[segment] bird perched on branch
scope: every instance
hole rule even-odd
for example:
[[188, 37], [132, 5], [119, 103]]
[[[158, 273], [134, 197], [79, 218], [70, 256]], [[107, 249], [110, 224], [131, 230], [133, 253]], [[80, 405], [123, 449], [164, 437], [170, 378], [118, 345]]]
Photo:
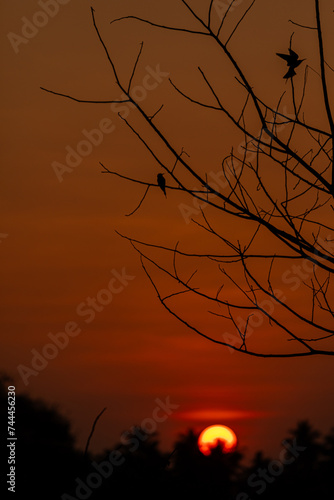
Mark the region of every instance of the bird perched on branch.
[[166, 190], [165, 185], [166, 187], [166, 182], [164, 176], [164, 174], [160, 173], [157, 176], [157, 181], [158, 185], [165, 195], [166, 197]]
[[286, 61], [289, 68], [287, 72], [282, 78], [287, 79], [291, 78], [296, 75], [295, 69], [306, 59], [299, 59], [299, 55], [290, 48], [289, 49], [289, 54], [286, 54], [276, 53], [278, 56]]

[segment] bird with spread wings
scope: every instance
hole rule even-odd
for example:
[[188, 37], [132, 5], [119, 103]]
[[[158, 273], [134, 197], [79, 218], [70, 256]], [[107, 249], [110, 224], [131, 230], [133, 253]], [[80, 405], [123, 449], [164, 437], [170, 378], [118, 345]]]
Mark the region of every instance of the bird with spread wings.
[[299, 55], [294, 51], [290, 48], [289, 49], [289, 54], [287, 54], [277, 53], [277, 55], [286, 61], [289, 68], [287, 72], [282, 78], [287, 79], [291, 78], [296, 75], [295, 69], [306, 59], [299, 59]]

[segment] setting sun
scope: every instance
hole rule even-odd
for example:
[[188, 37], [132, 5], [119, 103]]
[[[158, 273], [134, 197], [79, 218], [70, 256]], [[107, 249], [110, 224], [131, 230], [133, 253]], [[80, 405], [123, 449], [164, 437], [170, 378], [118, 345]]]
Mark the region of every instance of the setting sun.
[[220, 444], [224, 452], [229, 452], [234, 450], [237, 444], [237, 438], [235, 434], [229, 427], [221, 425], [212, 425], [203, 430], [199, 436], [198, 441], [198, 445], [201, 452], [205, 455], [209, 455], [214, 448]]

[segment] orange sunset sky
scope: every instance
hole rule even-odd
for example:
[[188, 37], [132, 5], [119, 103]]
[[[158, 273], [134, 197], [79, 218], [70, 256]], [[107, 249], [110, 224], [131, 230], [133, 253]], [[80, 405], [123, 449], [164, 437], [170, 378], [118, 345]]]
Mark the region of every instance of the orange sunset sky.
[[[177, 406], [167, 420], [156, 427], [164, 447], [169, 449], [179, 433], [217, 423], [230, 426], [237, 435], [241, 447], [251, 453], [261, 448], [275, 454], [286, 434], [300, 419], [307, 419], [323, 432], [328, 432], [333, 422], [333, 362], [332, 358], [262, 359], [247, 357], [199, 337], [171, 317], [158, 300], [131, 245], [116, 232], [148, 241], [174, 245], [179, 239], [184, 248], [201, 248], [202, 242], [194, 225], [186, 223], [179, 206], [190, 201], [169, 190], [166, 199], [158, 189], [152, 190], [138, 212], [127, 218], [141, 200], [143, 188], [102, 172], [99, 161], [112, 170], [154, 183], [160, 169], [108, 104], [83, 104], [41, 91], [40, 86], [82, 99], [105, 100], [122, 98], [93, 27], [90, 6], [95, 8], [96, 21], [124, 81], [129, 77], [142, 40], [145, 45], [136, 76], [137, 87], [147, 86], [142, 104], [153, 112], [164, 102], [162, 121], [165, 132], [174, 138], [179, 150], [183, 147], [197, 165], [210, 164], [209, 171], [217, 172], [222, 158], [243, 140], [228, 121], [220, 121], [208, 111], [183, 102], [168, 82], [169, 76], [194, 94], [205, 91], [196, 66], [202, 65], [224, 84], [222, 101], [238, 108], [238, 93], [230, 66], [216, 50], [197, 38], [159, 30], [130, 20], [110, 25], [110, 21], [124, 15], [137, 15], [171, 25], [195, 26], [178, 1], [152, 1], [72, 0], [59, 2], [59, 11], [35, 32], [25, 26], [41, 8], [36, 0], [1, 2], [1, 55], [4, 69], [1, 81], [2, 110], [1, 239], [1, 370], [14, 378], [17, 389], [56, 405], [71, 420], [78, 444], [83, 448], [96, 414], [108, 407], [97, 427], [91, 446], [97, 452], [116, 443], [123, 431], [153, 415], [157, 398]], [[317, 68], [316, 37], [289, 24], [290, 17], [305, 25], [312, 21], [313, 1], [258, 0], [232, 41], [231, 46], [262, 97], [275, 96], [275, 100], [287, 86], [282, 78], [285, 65], [274, 54], [287, 50], [293, 29], [296, 50]], [[53, 335], [67, 328], [72, 334], [67, 344], [43, 369], [23, 381], [18, 366], [30, 367], [35, 352], [40, 353]], [[103, 138], [74, 166], [59, 175], [59, 164], [96, 128], [103, 130]], [[333, 1], [323, 1], [325, 43], [333, 47]], [[200, 322], [205, 321], [200, 308], [189, 299], [183, 299], [184, 312]], [[227, 28], [231, 30], [250, 3], [246, 0], [235, 7]], [[231, 237], [249, 229], [226, 219], [226, 230]], [[143, 126], [133, 109], [128, 116], [133, 126]], [[216, 277], [206, 268], [207, 287], [214, 286]], [[101, 292], [112, 279], [112, 301]], [[196, 0], [192, 4], [202, 13], [209, 2]], [[303, 288], [294, 291], [294, 300], [303, 303]], [[23, 28], [29, 36], [24, 43], [8, 33], [22, 36]], [[91, 300], [98, 297], [105, 303], [94, 310]], [[220, 324], [221, 332], [232, 331], [230, 323]], [[308, 103], [317, 106], [316, 91]], [[165, 287], [164, 276], [155, 277]]]

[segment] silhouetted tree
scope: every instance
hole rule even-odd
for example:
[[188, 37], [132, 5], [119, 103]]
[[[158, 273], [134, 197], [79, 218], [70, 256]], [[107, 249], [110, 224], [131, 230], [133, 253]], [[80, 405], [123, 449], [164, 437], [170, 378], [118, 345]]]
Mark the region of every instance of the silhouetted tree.
[[320, 479], [320, 465], [322, 460], [323, 448], [323, 444], [319, 441], [320, 433], [311, 426], [308, 421], [303, 421], [298, 423], [296, 428], [290, 431], [291, 436], [285, 440], [298, 451], [290, 454], [291, 459], [294, 458], [294, 461], [286, 467], [286, 469], [282, 475], [282, 483], [283, 489], [289, 488], [295, 495], [310, 496], [316, 498], [322, 490], [322, 485]]
[[[20, 500], [31, 498], [38, 500], [59, 500], [62, 493], [68, 488], [76, 474], [81, 473], [83, 465], [83, 453], [75, 448], [75, 442], [69, 421], [61, 415], [57, 408], [51, 406], [41, 400], [33, 399], [24, 394], [16, 394], [15, 412], [16, 446], [15, 468], [16, 472], [16, 490], [14, 497]], [[7, 414], [7, 391], [8, 381], [4, 376], [0, 382], [0, 413], [5, 419]], [[7, 450], [6, 445], [1, 447], [2, 463], [7, 462]], [[8, 464], [1, 471], [8, 471]], [[3, 425], [1, 429], [6, 429], [8, 425]]]
[[220, 443], [212, 450], [211, 454], [207, 456], [201, 453], [198, 447], [198, 434], [191, 429], [185, 434], [180, 436], [179, 440], [175, 443], [175, 456], [172, 467], [172, 480], [175, 491], [177, 491], [181, 498], [187, 496], [202, 496], [209, 498], [232, 498], [241, 472], [241, 462], [243, 455], [238, 451], [234, 451], [229, 453], [225, 453]]
[[[260, 495], [262, 500], [294, 500], [298, 498], [332, 498], [334, 491], [333, 481], [334, 461], [334, 430], [324, 437], [306, 421], [300, 422], [282, 442], [282, 450], [277, 458], [265, 458], [262, 452], [256, 452], [250, 464], [246, 466], [243, 454], [237, 449], [226, 454], [219, 444], [208, 457], [200, 452], [197, 444], [198, 434], [191, 428], [177, 439], [171, 452], [160, 452], [157, 434], [147, 434], [143, 429], [135, 426], [124, 434], [120, 442], [97, 455], [90, 452], [86, 456], [76, 448], [70, 424], [56, 409], [39, 400], [35, 400], [24, 394], [17, 394], [16, 402], [17, 420], [16, 424], [17, 434], [16, 464], [17, 484], [15, 498], [22, 500], [33, 498], [37, 500], [72, 500], [76, 498], [99, 500], [140, 497], [151, 498], [170, 498], [181, 499], [195, 497], [230, 500], [252, 499]], [[0, 412], [4, 425], [7, 412], [7, 380], [2, 378], [0, 382]], [[1, 448], [1, 471], [8, 470], [6, 442]]]
[[330, 433], [324, 438], [322, 458], [320, 465], [320, 470], [319, 481], [322, 486], [322, 490], [324, 494], [324, 498], [332, 498], [334, 495], [334, 482], [329, 480], [329, 478], [333, 477], [334, 465], [334, 428], [332, 428]]
[[333, 491], [331, 476], [333, 472], [325, 458], [328, 438], [320, 439], [321, 435], [306, 420], [297, 424], [296, 428], [292, 429], [288, 437], [282, 441], [282, 448], [278, 457], [273, 459], [264, 457], [262, 452], [257, 452], [250, 466], [246, 468], [239, 484], [240, 491], [244, 492], [251, 498], [260, 495], [262, 500], [279, 500], [283, 498], [287, 500], [293, 500], [297, 498], [330, 498]]

